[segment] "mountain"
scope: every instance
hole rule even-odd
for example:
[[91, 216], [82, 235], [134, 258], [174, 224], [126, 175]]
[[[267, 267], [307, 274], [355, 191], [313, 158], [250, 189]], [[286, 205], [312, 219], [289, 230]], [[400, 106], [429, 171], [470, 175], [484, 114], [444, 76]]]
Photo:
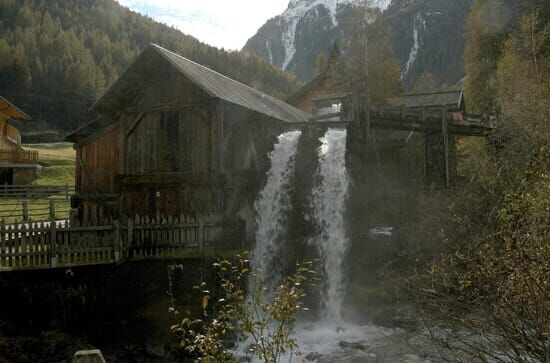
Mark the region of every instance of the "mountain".
[[89, 107], [124, 70], [130, 63], [149, 43], [153, 42], [237, 80], [275, 96], [284, 97], [297, 88], [299, 83], [294, 77], [248, 51], [228, 52], [204, 44], [194, 38], [123, 7], [113, 0], [68, 1], [64, 0], [0, 0], [0, 95], [4, 96], [31, 115], [35, 121], [21, 126], [35, 128], [39, 127], [71, 130], [95, 117], [87, 111]]
[[[412, 88], [421, 75], [428, 73], [433, 75], [439, 84], [455, 84], [464, 77], [463, 62], [465, 24], [471, 4], [471, 0], [381, 0], [373, 2], [373, 12], [378, 20], [388, 25], [390, 39], [397, 57], [403, 65], [403, 80], [406, 89]], [[360, 24], [354, 24], [357, 18], [354, 14], [362, 0], [291, 0], [288, 7], [282, 14], [271, 19], [246, 43], [244, 49], [252, 51], [273, 64], [293, 73], [300, 79], [305, 81], [312, 77], [317, 57], [320, 53], [328, 54], [334, 40], [343, 45]]]

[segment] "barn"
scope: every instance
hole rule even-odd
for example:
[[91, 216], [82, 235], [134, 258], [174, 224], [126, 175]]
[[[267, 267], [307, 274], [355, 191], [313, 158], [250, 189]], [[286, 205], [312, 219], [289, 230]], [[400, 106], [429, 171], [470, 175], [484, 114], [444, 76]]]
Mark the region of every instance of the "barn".
[[100, 117], [73, 132], [67, 139], [75, 143], [76, 157], [76, 194], [72, 206], [78, 208], [79, 218], [98, 220], [105, 217], [137, 214], [151, 216], [189, 214], [221, 214], [246, 226], [247, 231], [252, 231], [254, 221], [253, 202], [262, 185], [269, 166], [268, 154], [281, 133], [293, 128], [293, 124], [308, 122], [308, 114], [281, 101], [220, 74], [152, 43], [146, 48], [120, 77], [90, 109]]

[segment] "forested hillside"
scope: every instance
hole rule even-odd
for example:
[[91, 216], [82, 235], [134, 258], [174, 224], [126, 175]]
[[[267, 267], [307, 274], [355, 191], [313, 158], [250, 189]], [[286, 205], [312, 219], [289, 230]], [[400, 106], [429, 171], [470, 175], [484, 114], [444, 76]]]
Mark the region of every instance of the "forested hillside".
[[[434, 326], [453, 326], [454, 332], [448, 336], [435, 338], [441, 345], [462, 357], [467, 354], [472, 360], [518, 362], [547, 362], [550, 355], [548, 343], [550, 300], [550, 176], [550, 3], [546, 0], [474, 0], [468, 23], [465, 63], [467, 77], [465, 82], [468, 106], [473, 112], [498, 114], [498, 129], [489, 140], [460, 140], [460, 147], [463, 160], [460, 172], [464, 177], [462, 183], [448, 193], [428, 198], [424, 215], [416, 221], [414, 228], [420, 232], [417, 241], [424, 241], [424, 252], [411, 252], [416, 267], [419, 257], [433, 252], [434, 261], [429, 267], [418, 292], [420, 304]], [[466, 361], [452, 354], [446, 361]], [[475, 344], [470, 344], [466, 337], [475, 337]], [[440, 213], [434, 213], [440, 205]]]
[[64, 1], [60, 0], [0, 0], [0, 94], [14, 102], [32, 116], [35, 121], [30, 127], [45, 127], [70, 130], [94, 117], [86, 110], [122, 72], [147, 44], [153, 42], [226, 75], [270, 94], [282, 97], [293, 91], [299, 85], [293, 77], [249, 52], [227, 52], [204, 44], [192, 37], [124, 8], [113, 0]]

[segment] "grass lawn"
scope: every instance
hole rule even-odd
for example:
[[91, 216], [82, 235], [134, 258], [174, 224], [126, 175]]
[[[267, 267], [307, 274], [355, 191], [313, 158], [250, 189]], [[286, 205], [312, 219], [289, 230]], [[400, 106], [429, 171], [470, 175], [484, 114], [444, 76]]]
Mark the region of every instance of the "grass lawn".
[[75, 162], [75, 151], [71, 143], [54, 143], [50, 144], [40, 144], [24, 145], [24, 148], [28, 150], [37, 150], [39, 153], [39, 160], [48, 164], [49, 166], [43, 168], [39, 173], [38, 177], [33, 184], [38, 185], [65, 185], [74, 186]]
[[[23, 147], [28, 150], [37, 150], [39, 153], [39, 161], [46, 163], [48, 166], [43, 167], [39, 173], [37, 179], [32, 183], [35, 185], [54, 185], [74, 187], [75, 161], [75, 152], [71, 143], [55, 143], [51, 144], [40, 144], [24, 145]], [[49, 207], [50, 199], [65, 199], [64, 191], [62, 194], [36, 200], [24, 199], [4, 199], [0, 200], [0, 220], [4, 220], [7, 223], [13, 223], [23, 220], [23, 205], [26, 201], [30, 219], [36, 221], [49, 219]], [[55, 215], [56, 219], [63, 219], [68, 218], [69, 214], [70, 204], [69, 200], [55, 201]]]

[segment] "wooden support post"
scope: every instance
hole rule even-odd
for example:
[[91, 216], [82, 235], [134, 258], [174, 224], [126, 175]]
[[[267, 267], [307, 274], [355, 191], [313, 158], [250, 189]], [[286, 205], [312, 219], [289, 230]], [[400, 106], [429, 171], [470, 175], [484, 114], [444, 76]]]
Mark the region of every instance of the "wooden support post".
[[121, 239], [120, 232], [120, 225], [118, 220], [113, 221], [113, 228], [114, 238], [113, 245], [114, 257], [114, 261], [116, 262], [120, 261], [121, 257], [121, 248], [120, 244]]
[[447, 114], [447, 110], [443, 107], [441, 112], [442, 114], [442, 130], [444, 154], [445, 177], [445, 182], [446, 188], [450, 188], [450, 178], [449, 155], [449, 137], [448, 133]]
[[4, 219], [1, 219], [0, 222], [0, 269], [5, 263], [7, 266], [7, 262], [6, 258], [2, 257], [3, 253], [7, 253], [7, 243], [6, 228]]
[[134, 222], [133, 218], [128, 218], [127, 225], [127, 244], [128, 252], [130, 253], [132, 246], [134, 238]]
[[204, 281], [205, 267], [205, 220], [203, 216], [199, 216], [197, 219], [199, 226], [199, 237], [198, 235], [199, 241], [199, 246], [201, 258], [201, 281]]
[[57, 249], [57, 245], [56, 224], [54, 220], [50, 224], [50, 242], [49, 246], [50, 258], [50, 266], [53, 268], [57, 267], [58, 262]]
[[201, 254], [204, 252], [204, 247], [205, 243], [204, 238], [205, 237], [204, 232], [204, 218], [201, 216], [199, 216], [198, 219], [198, 229], [199, 227], [198, 234], [198, 241], [199, 247]]
[[[428, 183], [428, 144], [427, 142], [428, 138], [427, 133], [424, 133], [424, 144], [423, 163], [423, 167], [424, 181], [427, 186]], [[426, 111], [424, 107], [422, 107], [422, 112], [421, 116], [423, 125], [425, 125], [426, 121]]]
[[54, 222], [56, 218], [55, 213], [55, 202], [52, 200], [50, 200], [49, 203], [49, 213], [50, 221]]
[[27, 221], [29, 220], [28, 203], [26, 200], [22, 202], [22, 211], [23, 221]]
[[367, 84], [366, 90], [366, 94], [364, 98], [365, 110], [365, 128], [366, 128], [365, 132], [365, 136], [367, 141], [370, 142], [371, 124], [370, 113], [371, 109], [369, 99], [368, 89], [369, 89]]

